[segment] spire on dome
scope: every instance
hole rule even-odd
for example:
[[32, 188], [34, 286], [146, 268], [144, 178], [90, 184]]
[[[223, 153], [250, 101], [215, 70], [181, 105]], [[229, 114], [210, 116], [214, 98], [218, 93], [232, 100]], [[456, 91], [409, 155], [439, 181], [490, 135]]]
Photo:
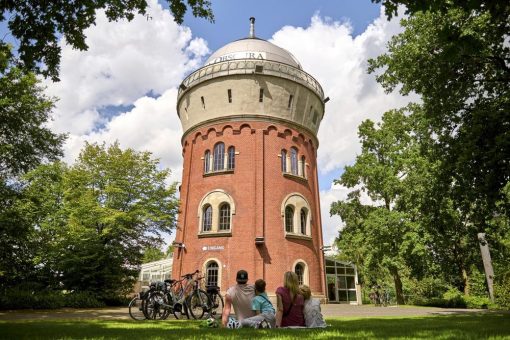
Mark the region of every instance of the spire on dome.
[[255, 38], [255, 19], [254, 17], [250, 17], [250, 29], [249, 38]]

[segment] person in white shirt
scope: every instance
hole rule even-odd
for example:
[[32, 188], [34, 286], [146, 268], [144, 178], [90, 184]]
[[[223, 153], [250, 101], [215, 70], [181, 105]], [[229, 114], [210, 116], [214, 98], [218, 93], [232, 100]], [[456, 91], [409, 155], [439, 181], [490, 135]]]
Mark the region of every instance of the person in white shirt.
[[247, 284], [248, 280], [248, 273], [244, 270], [238, 270], [236, 277], [237, 284], [229, 288], [226, 293], [225, 300], [225, 304], [222, 315], [222, 324], [225, 328], [229, 322], [229, 316], [231, 312], [232, 306], [238, 321], [234, 323], [237, 325], [233, 328], [239, 328], [242, 320], [252, 317], [256, 315], [252, 308], [252, 300], [255, 296], [254, 286]]

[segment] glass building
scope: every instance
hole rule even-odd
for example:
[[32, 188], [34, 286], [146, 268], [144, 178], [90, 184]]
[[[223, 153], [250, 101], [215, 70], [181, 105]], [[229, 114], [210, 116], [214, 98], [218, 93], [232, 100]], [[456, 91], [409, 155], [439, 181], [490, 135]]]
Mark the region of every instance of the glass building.
[[325, 262], [328, 302], [331, 303], [361, 304], [361, 290], [358, 279], [356, 266], [348, 262], [341, 261], [331, 258], [326, 257]]

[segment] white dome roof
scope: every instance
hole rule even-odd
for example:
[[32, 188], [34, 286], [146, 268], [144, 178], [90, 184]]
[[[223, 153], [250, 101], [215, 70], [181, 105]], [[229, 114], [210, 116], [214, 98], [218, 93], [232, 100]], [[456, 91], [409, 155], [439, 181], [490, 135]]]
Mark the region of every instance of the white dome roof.
[[220, 48], [211, 55], [205, 63], [206, 65], [220, 62], [238, 59], [259, 59], [275, 61], [293, 66], [299, 69], [302, 69], [301, 65], [293, 55], [288, 51], [265, 40], [257, 38], [245, 38], [230, 43]]

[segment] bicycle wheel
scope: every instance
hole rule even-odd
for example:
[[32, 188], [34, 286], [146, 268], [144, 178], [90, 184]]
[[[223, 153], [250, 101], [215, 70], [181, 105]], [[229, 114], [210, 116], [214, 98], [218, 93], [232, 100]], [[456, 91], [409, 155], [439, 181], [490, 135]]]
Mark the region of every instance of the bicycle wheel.
[[144, 314], [147, 319], [158, 319], [162, 320], [167, 318], [168, 312], [164, 306], [166, 300], [164, 294], [161, 292], [153, 292], [148, 298], [144, 305]]
[[219, 292], [217, 293], [210, 294], [210, 295], [212, 302], [212, 309], [211, 313], [213, 317], [222, 315], [224, 306], [224, 301], [222, 296]]
[[187, 302], [188, 307], [191, 315], [194, 319], [200, 319], [209, 317], [212, 309], [212, 303], [210, 298], [208, 294], [204, 291], [199, 289], [193, 292], [193, 294], [188, 297]]
[[144, 308], [144, 301], [145, 300], [141, 299], [138, 295], [132, 299], [129, 304], [129, 314], [133, 319], [138, 321], [145, 320], [146, 318], [143, 310]]

